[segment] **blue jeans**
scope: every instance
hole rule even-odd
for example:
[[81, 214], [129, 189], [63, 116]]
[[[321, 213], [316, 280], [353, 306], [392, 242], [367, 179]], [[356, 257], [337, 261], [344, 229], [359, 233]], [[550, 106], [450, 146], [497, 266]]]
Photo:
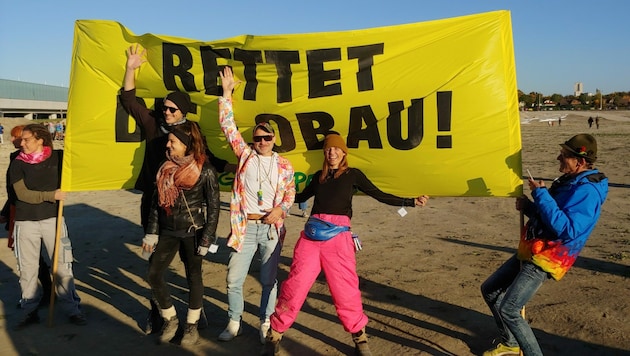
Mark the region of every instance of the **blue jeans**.
[[502, 343], [508, 346], [519, 346], [524, 355], [543, 355], [532, 329], [521, 315], [521, 309], [534, 295], [545, 280], [549, 278], [547, 273], [537, 266], [530, 262], [520, 262], [515, 255], [509, 259], [482, 284], [481, 289], [484, 300], [489, 306], [501, 335]]
[[243, 292], [242, 288], [253, 258], [258, 248], [261, 259], [260, 280], [262, 287], [259, 316], [262, 321], [269, 318], [274, 311], [277, 295], [277, 269], [282, 245], [279, 241], [276, 229], [273, 225], [248, 223], [245, 240], [241, 252], [232, 251], [229, 258], [227, 280], [228, 310], [228, 315], [231, 320], [240, 321], [244, 308]]
[[308, 202], [306, 201], [304, 202], [298, 203], [298, 206], [301, 211], [304, 211], [308, 209]]

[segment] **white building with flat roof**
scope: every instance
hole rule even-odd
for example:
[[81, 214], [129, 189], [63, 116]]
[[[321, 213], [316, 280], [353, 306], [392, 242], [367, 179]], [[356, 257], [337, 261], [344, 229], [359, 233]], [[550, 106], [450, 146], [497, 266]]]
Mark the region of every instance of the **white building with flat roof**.
[[68, 102], [68, 94], [69, 88], [65, 87], [23, 82], [12, 80], [0, 79], [0, 117], [21, 117], [31, 119], [54, 119], [66, 117]]

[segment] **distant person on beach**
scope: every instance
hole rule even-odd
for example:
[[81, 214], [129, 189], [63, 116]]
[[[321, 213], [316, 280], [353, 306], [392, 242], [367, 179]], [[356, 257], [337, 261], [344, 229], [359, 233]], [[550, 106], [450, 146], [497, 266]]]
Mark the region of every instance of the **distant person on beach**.
[[[7, 200], [0, 214], [0, 223], [6, 223], [5, 228], [8, 232], [8, 247], [14, 251], [14, 242], [15, 208], [15, 204], [17, 197], [12, 185], [9, 182], [9, 171], [7, 168], [6, 177]], [[42, 287], [42, 297], [40, 301], [40, 306], [44, 306], [49, 304], [51, 295], [52, 285], [49, 266], [40, 252], [38, 278]], [[16, 150], [10, 154], [10, 163], [18, 156], [21, 151], [22, 133], [24, 125], [17, 125], [10, 130], [11, 140]], [[21, 307], [21, 303], [17, 304]]]
[[562, 119], [560, 116], [558, 119], [558, 126], [561, 126], [562, 120]]
[[560, 280], [574, 263], [598, 221], [608, 190], [608, 180], [605, 175], [593, 167], [597, 157], [597, 143], [593, 136], [586, 134], [578, 134], [560, 145], [561, 151], [557, 158], [559, 162], [559, 171], [564, 174], [554, 181], [548, 190], [543, 180], [538, 181], [528, 178], [533, 202], [524, 195], [516, 199], [516, 209], [524, 213], [529, 219], [522, 232], [517, 253], [510, 258], [481, 285], [481, 292], [493, 315], [500, 334], [499, 342], [496, 347], [485, 352], [483, 356], [510, 355], [518, 355], [521, 350], [524, 355], [543, 355], [542, 351], [530, 326], [520, 313], [522, 309], [547, 279]]
[[56, 128], [54, 123], [51, 121], [46, 124], [45, 124], [51, 136], [52, 137], [54, 138]]
[[199, 339], [198, 324], [201, 314], [204, 289], [201, 270], [203, 258], [207, 253], [210, 246], [215, 240], [220, 208], [218, 177], [214, 168], [207, 159], [204, 140], [197, 125], [190, 121], [171, 127], [168, 137], [166, 159], [158, 170], [156, 189], [154, 193], [145, 237], [142, 245], [144, 252], [153, 253], [149, 266], [148, 281], [160, 308], [160, 314], [164, 321], [159, 337], [161, 343], [169, 343], [178, 330], [179, 322], [164, 275], [175, 255], [179, 252], [184, 264], [189, 290], [187, 318], [181, 341], [181, 345], [195, 345]]
[[599, 121], [600, 121], [598, 116], [596, 116], [595, 121], [597, 130], [598, 128], [599, 130]]
[[4, 142], [4, 127], [1, 123], [0, 125], [0, 144], [3, 144]]
[[253, 145], [248, 145], [236, 125], [232, 103], [232, 91], [239, 82], [235, 80], [230, 66], [220, 72], [223, 94], [219, 99], [219, 122], [221, 129], [238, 160], [238, 170], [235, 175], [230, 206], [231, 234], [226, 245], [233, 249], [230, 254], [228, 263], [227, 282], [228, 313], [229, 321], [225, 329], [217, 338], [221, 341], [229, 341], [241, 333], [241, 321], [244, 308], [243, 285], [254, 256], [257, 250], [260, 256], [260, 273], [259, 280], [262, 286], [259, 310], [259, 336], [262, 343], [269, 328], [269, 318], [273, 312], [276, 303], [277, 289], [277, 272], [280, 255], [286, 231], [284, 221], [294, 201], [295, 192], [294, 169], [288, 160], [273, 151], [276, 142], [275, 129], [267, 122], [261, 122], [255, 125], [252, 133]]
[[[350, 333], [355, 345], [355, 355], [371, 356], [365, 327], [369, 321], [363, 310], [358, 276], [356, 270], [356, 251], [361, 249], [359, 240], [353, 236], [350, 230], [352, 213], [352, 199], [357, 189], [385, 204], [401, 207], [425, 206], [429, 198], [425, 195], [413, 198], [403, 198], [383, 192], [377, 187], [358, 169], [348, 167], [348, 149], [343, 138], [338, 133], [330, 133], [325, 136], [323, 149], [324, 161], [322, 170], [316, 172], [308, 186], [300, 193], [296, 195], [296, 202], [303, 202], [314, 196], [314, 200], [310, 216], [295, 246], [292, 264], [288, 278], [281, 286], [281, 292], [274, 312], [270, 319], [271, 327], [267, 334], [264, 355], [277, 355], [283, 334], [293, 325], [312, 285], [323, 269], [337, 313], [345, 331]], [[321, 230], [326, 236], [313, 233]]]
[[594, 120], [592, 117], [589, 117], [587, 121], [588, 123], [589, 128], [591, 128], [593, 124]]
[[[120, 98], [122, 106], [134, 119], [144, 134], [146, 142], [143, 164], [135, 185], [136, 189], [142, 191], [140, 211], [142, 228], [146, 229], [148, 221], [149, 211], [155, 186], [156, 175], [161, 164], [166, 157], [166, 144], [168, 140], [168, 133], [173, 127], [187, 122], [186, 114], [193, 110], [193, 105], [187, 92], [174, 91], [168, 94], [159, 107], [152, 110], [139, 103], [136, 97], [135, 72], [140, 66], [146, 62], [145, 55], [146, 51], [137, 45], [129, 47], [127, 51], [127, 58], [123, 89]], [[154, 301], [152, 299], [150, 312], [145, 329], [145, 333], [153, 333], [153, 322], [157, 322], [156, 331], [160, 329], [162, 320]], [[234, 171], [236, 166], [214, 156], [208, 149], [206, 153], [217, 172]], [[202, 320], [200, 324], [200, 328], [206, 327], [206, 319], [205, 314], [202, 309]]]
[[87, 321], [80, 308], [80, 300], [76, 293], [72, 268], [73, 260], [73, 251], [64, 218], [60, 217], [61, 227], [57, 228], [58, 201], [65, 199], [66, 193], [60, 190], [62, 157], [63, 150], [53, 150], [52, 138], [45, 126], [38, 124], [31, 124], [24, 127], [21, 138], [21, 151], [9, 165], [9, 181], [16, 193], [15, 228], [15, 253], [17, 257], [20, 274], [19, 281], [22, 295], [21, 304], [21, 317], [15, 329], [21, 329], [38, 322], [39, 318], [37, 310], [42, 296], [38, 292], [37, 279], [42, 243], [52, 262], [57, 230], [61, 233], [59, 241], [56, 277], [56, 291], [59, 303], [69, 318], [70, 322], [76, 325], [85, 325]]

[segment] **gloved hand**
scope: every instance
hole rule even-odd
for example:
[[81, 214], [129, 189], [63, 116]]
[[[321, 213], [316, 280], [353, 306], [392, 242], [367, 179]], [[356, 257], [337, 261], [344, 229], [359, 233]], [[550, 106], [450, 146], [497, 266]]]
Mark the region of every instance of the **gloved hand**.
[[155, 234], [146, 234], [144, 238], [142, 240], [142, 255], [145, 259], [149, 259], [149, 258], [153, 252], [156, 244], [157, 244], [159, 239], [159, 235]]
[[199, 246], [197, 249], [197, 255], [204, 256], [208, 253], [209, 247]]

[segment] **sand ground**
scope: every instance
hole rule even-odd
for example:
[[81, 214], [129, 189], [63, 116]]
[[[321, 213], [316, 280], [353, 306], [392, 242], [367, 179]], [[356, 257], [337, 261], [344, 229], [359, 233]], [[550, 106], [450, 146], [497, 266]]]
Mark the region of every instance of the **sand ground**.
[[[353, 230], [362, 237], [364, 249], [357, 254], [360, 283], [369, 324], [370, 345], [375, 355], [474, 355], [483, 353], [497, 334], [490, 314], [480, 295], [479, 286], [516, 248], [520, 221], [512, 198], [468, 198], [434, 197], [424, 209], [413, 209], [403, 219], [396, 212], [397, 208], [383, 205], [368, 197], [358, 195], [354, 200]], [[260, 293], [256, 266], [252, 268], [244, 287], [245, 300], [244, 333], [232, 342], [218, 342], [217, 337], [227, 322], [225, 281], [228, 250], [222, 238], [219, 253], [207, 256], [203, 266], [205, 286], [204, 304], [210, 326], [200, 331], [201, 341], [195, 347], [185, 348], [175, 345], [156, 345], [155, 336], [144, 334], [141, 328], [148, 309], [149, 285], [143, 280], [148, 264], [140, 256], [139, 193], [128, 191], [71, 192], [65, 202], [64, 212], [74, 247], [76, 284], [89, 325], [81, 327], [70, 325], [59, 310], [54, 310], [53, 327], [49, 327], [48, 308], [41, 310], [42, 323], [18, 332], [11, 329], [18, 316], [16, 305], [19, 295], [15, 258], [6, 246], [6, 238], [0, 241], [0, 355], [147, 355], [256, 355], [259, 351], [257, 309]], [[527, 317], [546, 355], [630, 355], [630, 199], [630, 173], [628, 149], [630, 134], [630, 112], [601, 112], [600, 128], [589, 128], [586, 122], [590, 112], [522, 113], [523, 167], [531, 170], [535, 177], [550, 180], [559, 175], [556, 159], [560, 144], [576, 133], [590, 132], [597, 138], [600, 148], [598, 167], [610, 177], [610, 192], [600, 220], [576, 265], [561, 282], [547, 281], [527, 306]], [[282, 355], [344, 355], [353, 353], [352, 341], [338, 321], [324, 278], [320, 278], [313, 287], [298, 319], [282, 341]], [[287, 222], [288, 232], [280, 264], [279, 281], [286, 279], [295, 242], [305, 220], [298, 215], [297, 204]], [[187, 294], [182, 264], [176, 260], [172, 265], [169, 277], [180, 318], [185, 316]], [[223, 206], [218, 233], [225, 237], [229, 232], [228, 193], [222, 193]], [[11, 147], [5, 143], [0, 149], [0, 171], [5, 171]], [[552, 126], [538, 120], [566, 115], [561, 124]], [[0, 119], [7, 133], [16, 120]]]

